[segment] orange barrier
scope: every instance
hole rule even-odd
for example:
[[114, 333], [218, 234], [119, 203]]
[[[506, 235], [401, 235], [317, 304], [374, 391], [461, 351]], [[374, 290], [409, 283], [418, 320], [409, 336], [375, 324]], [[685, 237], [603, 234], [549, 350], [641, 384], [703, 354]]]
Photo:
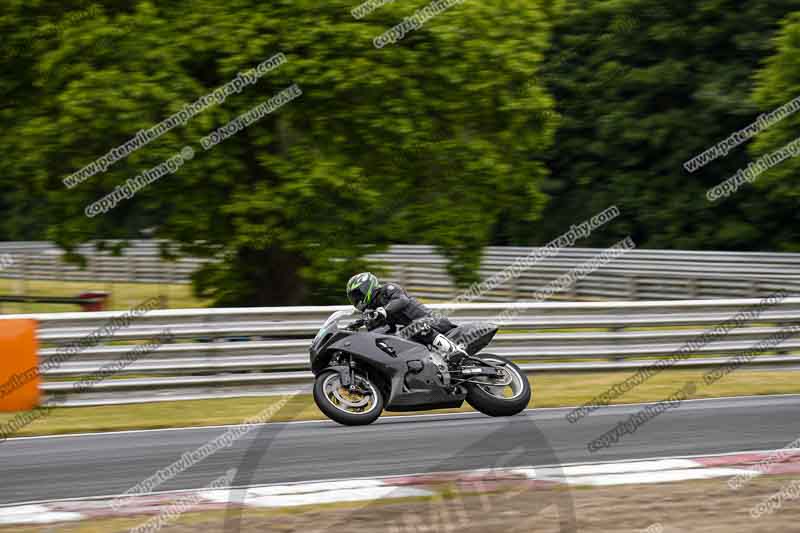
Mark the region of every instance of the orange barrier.
[[39, 405], [40, 401], [40, 378], [38, 370], [38, 343], [36, 335], [36, 321], [31, 319], [0, 319], [0, 411], [14, 411], [29, 410]]

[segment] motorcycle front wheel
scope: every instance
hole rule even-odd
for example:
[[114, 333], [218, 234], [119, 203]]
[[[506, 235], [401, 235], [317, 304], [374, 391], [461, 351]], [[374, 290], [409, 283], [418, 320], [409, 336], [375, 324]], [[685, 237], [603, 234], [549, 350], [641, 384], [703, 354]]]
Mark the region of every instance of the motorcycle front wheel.
[[491, 354], [481, 354], [474, 356], [483, 361], [497, 365], [501, 378], [473, 378], [475, 382], [464, 384], [468, 391], [466, 401], [475, 409], [490, 416], [512, 416], [524, 410], [528, 405], [532, 394], [530, 384], [524, 372], [513, 362], [503, 357]]
[[383, 397], [379, 389], [368, 377], [356, 374], [353, 379], [358, 390], [353, 391], [341, 384], [339, 373], [333, 370], [327, 370], [320, 373], [315, 380], [313, 395], [316, 404], [321, 411], [333, 421], [347, 426], [366, 425], [372, 423], [379, 417], [383, 409], [384, 403]]

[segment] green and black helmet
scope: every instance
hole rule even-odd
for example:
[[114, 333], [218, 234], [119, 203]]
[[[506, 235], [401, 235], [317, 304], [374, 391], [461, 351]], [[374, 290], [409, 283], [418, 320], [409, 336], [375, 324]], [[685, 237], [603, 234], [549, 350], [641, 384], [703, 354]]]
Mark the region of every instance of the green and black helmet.
[[369, 272], [365, 272], [352, 276], [347, 284], [347, 296], [352, 305], [358, 310], [363, 312], [366, 307], [372, 300], [375, 290], [378, 286], [379, 282], [376, 276]]

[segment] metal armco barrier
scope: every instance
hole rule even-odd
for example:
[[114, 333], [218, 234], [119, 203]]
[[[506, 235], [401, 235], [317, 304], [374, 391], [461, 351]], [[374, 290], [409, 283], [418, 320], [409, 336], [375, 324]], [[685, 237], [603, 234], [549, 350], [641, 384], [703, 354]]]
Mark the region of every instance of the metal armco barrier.
[[[311, 379], [307, 349], [318, 328], [333, 311], [353, 308], [341, 307], [308, 307], [154, 310], [136, 318], [97, 345], [86, 347], [59, 364], [42, 371], [44, 393], [66, 392], [69, 405], [129, 403], [167, 400], [277, 394], [292, 390], [309, 390]], [[454, 305], [445, 311], [456, 322], [493, 321], [503, 328], [486, 351], [516, 359], [529, 372], [604, 370], [634, 368], [652, 365], [652, 359], [673, 354], [686, 342], [699, 338], [704, 332], [759, 303], [759, 299], [614, 302], [479, 304]], [[691, 357], [678, 362], [676, 366], [711, 366], [725, 364], [729, 357], [747, 352], [758, 342], [790, 325], [800, 324], [800, 297], [791, 297], [763, 309], [755, 318], [698, 347]], [[84, 313], [80, 312], [8, 316], [4, 318], [33, 318], [38, 321], [39, 361], [58, 353], [58, 347], [83, 339], [120, 312]], [[83, 392], [73, 393], [75, 384], [120, 360], [137, 343], [154, 338], [169, 328], [173, 341], [136, 360]], [[746, 361], [748, 365], [800, 364], [800, 356], [789, 355], [800, 350], [800, 335], [790, 337], [772, 350]], [[497, 320], [499, 314], [513, 310], [512, 318]]]
[[[761, 297], [780, 289], [800, 294], [800, 254], [744, 252], [710, 252], [632, 249], [573, 284], [567, 290], [552, 297], [567, 299], [623, 299], [632, 300]], [[430, 246], [399, 246], [394, 246], [386, 253], [370, 256], [371, 260], [387, 270], [392, 280], [406, 287], [412, 287], [419, 296], [435, 300], [452, 299], [464, 290], [455, 287], [446, 271], [447, 261]], [[542, 258], [511, 279], [480, 296], [479, 301], [508, 301], [529, 300], [550, 283], [600, 254], [604, 249], [590, 248], [564, 248], [551, 257]], [[482, 280], [487, 280], [503, 271], [519, 259], [531, 255], [535, 249], [527, 247], [489, 247], [485, 249], [479, 274]]]
[[62, 261], [63, 251], [53, 243], [39, 241], [25, 242], [0, 242], [0, 254], [8, 254], [12, 262], [8, 267], [0, 270], [0, 277], [9, 278], [72, 281], [162, 283], [189, 284], [191, 274], [210, 260], [191, 257], [182, 257], [175, 261], [166, 261], [160, 258], [160, 246], [167, 244], [162, 241], [148, 240], [132, 240], [120, 256], [114, 256], [110, 251], [97, 252], [91, 244], [82, 245], [76, 252], [84, 255], [87, 261], [85, 268]]
[[[800, 294], [800, 254], [747, 252], [711, 252], [633, 249], [575, 283], [564, 292], [554, 295], [555, 299], [621, 299], [632, 300], [761, 297], [780, 289]], [[191, 273], [210, 259], [184, 257], [176, 262], [160, 260], [159, 247], [165, 245], [163, 241], [133, 240], [121, 256], [95, 252], [90, 245], [82, 246], [79, 251], [87, 256], [88, 264], [84, 269], [61, 262], [62, 253], [54, 244], [45, 242], [0, 242], [0, 254], [10, 254], [13, 265], [0, 270], [0, 277], [34, 279], [166, 283], [189, 283]], [[421, 297], [433, 300], [448, 300], [460, 293], [446, 270], [447, 261], [432, 246], [394, 245], [386, 252], [368, 257], [376, 268], [382, 268], [388, 279], [403, 285]], [[552, 257], [541, 259], [510, 280], [481, 295], [479, 301], [522, 301], [534, 299], [535, 292], [603, 251], [597, 248], [564, 248]], [[479, 274], [485, 280], [501, 272], [516, 260], [533, 253], [534, 247], [487, 247]]]

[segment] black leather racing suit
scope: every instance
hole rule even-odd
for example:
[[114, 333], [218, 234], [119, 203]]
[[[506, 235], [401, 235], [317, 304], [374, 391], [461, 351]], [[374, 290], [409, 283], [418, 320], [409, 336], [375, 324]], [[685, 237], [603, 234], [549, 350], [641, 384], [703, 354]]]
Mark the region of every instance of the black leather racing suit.
[[414, 326], [407, 328], [405, 336], [415, 341], [430, 344], [437, 333], [446, 333], [457, 326], [448, 319], [437, 316], [428, 308], [409, 295], [401, 286], [391, 283], [385, 283], [377, 287], [371, 301], [365, 308], [372, 310], [382, 307], [387, 311], [386, 323], [394, 330], [399, 326], [405, 327], [414, 322]]

